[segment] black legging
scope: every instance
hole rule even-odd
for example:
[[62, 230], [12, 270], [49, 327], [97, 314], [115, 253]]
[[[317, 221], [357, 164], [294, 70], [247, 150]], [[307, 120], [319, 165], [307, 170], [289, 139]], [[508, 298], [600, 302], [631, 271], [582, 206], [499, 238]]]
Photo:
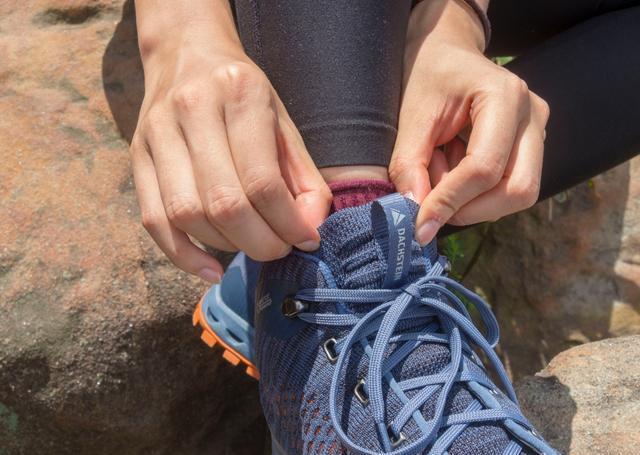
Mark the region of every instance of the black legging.
[[[412, 0], [236, 0], [235, 8], [241, 38], [248, 53], [265, 71], [295, 122], [316, 165], [322, 167], [362, 164], [388, 166], [395, 139], [401, 89], [403, 49]], [[526, 81], [531, 89], [550, 104], [551, 116], [548, 124], [540, 197], [548, 197], [629, 159], [640, 151], [640, 1], [606, 0], [492, 0], [489, 11], [494, 36], [488, 51], [489, 55], [519, 55], [506, 67]]]

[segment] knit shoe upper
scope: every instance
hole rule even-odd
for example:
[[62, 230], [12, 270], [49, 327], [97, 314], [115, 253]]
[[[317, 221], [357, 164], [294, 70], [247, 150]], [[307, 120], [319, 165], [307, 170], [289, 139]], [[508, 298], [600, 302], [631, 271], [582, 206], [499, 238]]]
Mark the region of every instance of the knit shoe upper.
[[[260, 390], [262, 405], [274, 439], [289, 454], [421, 454], [480, 455], [555, 454], [520, 413], [514, 391], [493, 349], [498, 341], [498, 325], [486, 302], [446, 276], [447, 260], [437, 254], [434, 243], [422, 249], [412, 238], [417, 205], [395, 193], [369, 204], [335, 213], [320, 227], [321, 247], [314, 255], [296, 251], [282, 260], [265, 264], [256, 291], [256, 356], [261, 375]], [[501, 380], [501, 389], [492, 383], [474, 350], [484, 354]], [[484, 327], [484, 336], [472, 323], [468, 308], [473, 306]]]

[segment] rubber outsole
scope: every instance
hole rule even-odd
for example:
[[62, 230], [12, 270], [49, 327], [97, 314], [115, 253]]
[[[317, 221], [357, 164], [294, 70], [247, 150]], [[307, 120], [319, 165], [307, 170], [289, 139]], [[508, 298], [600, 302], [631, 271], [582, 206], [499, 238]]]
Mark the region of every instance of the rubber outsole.
[[232, 348], [219, 336], [215, 332], [208, 324], [202, 310], [204, 296], [198, 304], [193, 314], [192, 322], [194, 327], [199, 327], [202, 331], [201, 338], [205, 344], [211, 348], [219, 345], [222, 349], [222, 357], [228, 362], [234, 366], [242, 364], [245, 368], [246, 374], [254, 379], [259, 380], [259, 372], [255, 365], [243, 355]]

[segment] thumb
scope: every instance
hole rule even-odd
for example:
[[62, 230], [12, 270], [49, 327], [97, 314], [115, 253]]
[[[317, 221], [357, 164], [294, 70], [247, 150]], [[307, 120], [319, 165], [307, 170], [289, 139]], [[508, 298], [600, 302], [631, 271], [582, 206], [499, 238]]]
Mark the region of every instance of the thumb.
[[323, 180], [321, 181], [325, 188], [318, 188], [302, 192], [297, 195], [295, 195], [296, 203], [302, 212], [304, 216], [312, 226], [319, 227], [327, 217], [330, 210], [332, 198], [330, 190]]
[[411, 192], [414, 199], [419, 205], [430, 191], [431, 187], [428, 169], [433, 154], [434, 148], [432, 137], [432, 125], [424, 121], [418, 114], [408, 115], [407, 111], [412, 110], [403, 106], [400, 113], [398, 132], [389, 168], [389, 175], [398, 192], [403, 193]]

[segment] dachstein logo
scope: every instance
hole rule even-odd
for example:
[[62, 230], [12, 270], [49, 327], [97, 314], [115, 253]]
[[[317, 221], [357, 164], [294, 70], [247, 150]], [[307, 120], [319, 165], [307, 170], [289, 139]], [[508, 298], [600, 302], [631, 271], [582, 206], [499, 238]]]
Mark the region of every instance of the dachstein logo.
[[398, 225], [404, 220], [406, 216], [395, 209], [391, 209], [391, 213], [394, 226], [397, 228], [397, 233], [398, 239], [396, 261], [395, 259], [394, 279], [397, 281], [402, 277], [405, 254], [405, 242], [406, 238], [405, 233], [405, 228], [403, 227], [398, 228]]
[[391, 209], [393, 222], [395, 227], [399, 226], [397, 225], [404, 220], [405, 216], [405, 215], [394, 209]]
[[270, 295], [269, 294], [265, 294], [258, 302], [256, 306], [257, 306], [257, 310], [259, 314], [261, 312], [264, 310], [273, 303]]

